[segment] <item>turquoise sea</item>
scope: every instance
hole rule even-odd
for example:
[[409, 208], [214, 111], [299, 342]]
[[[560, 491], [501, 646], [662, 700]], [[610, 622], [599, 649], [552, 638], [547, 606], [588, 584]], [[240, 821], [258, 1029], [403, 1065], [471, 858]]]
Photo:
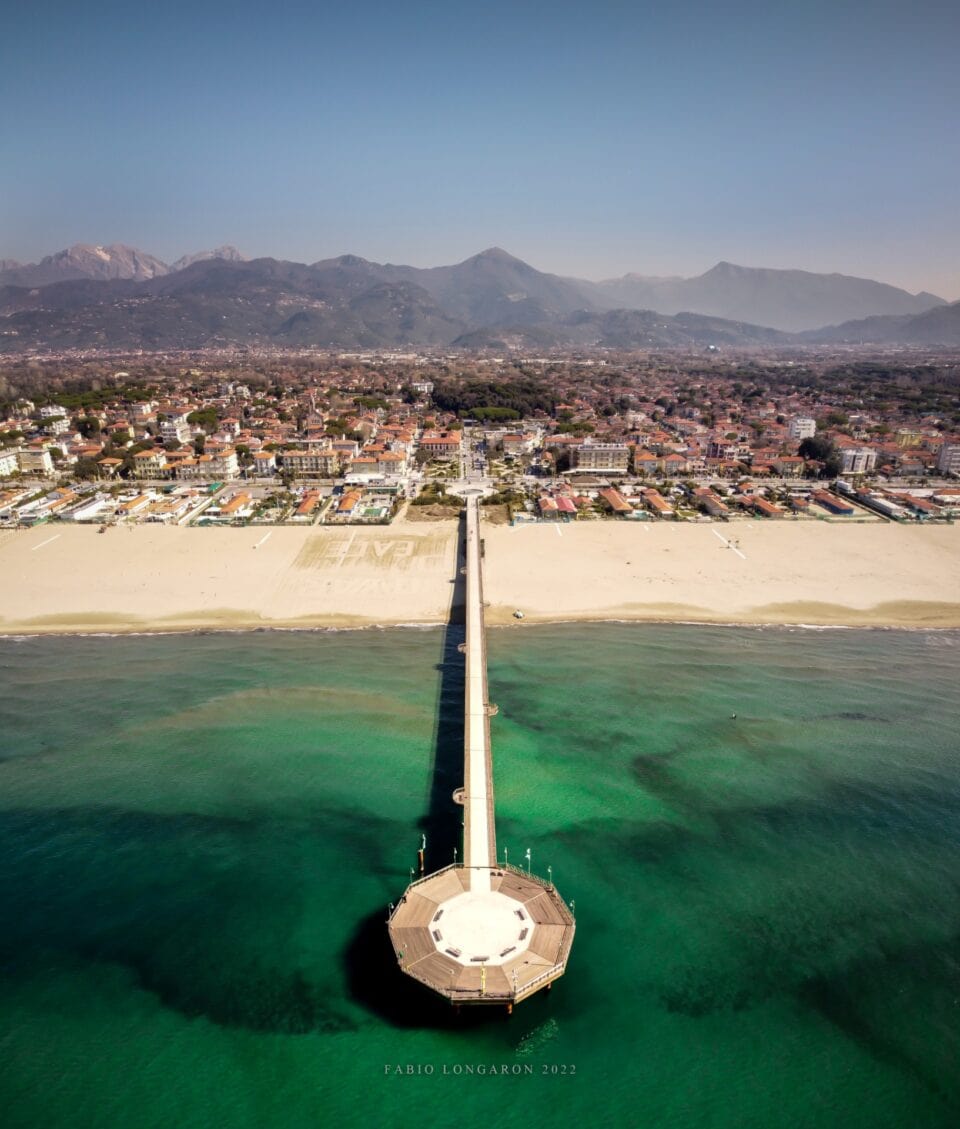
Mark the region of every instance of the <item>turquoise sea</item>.
[[567, 976], [513, 1014], [455, 1015], [394, 972], [385, 938], [386, 907], [403, 891], [424, 830], [431, 868], [449, 862], [460, 819], [449, 798], [459, 778], [460, 629], [0, 640], [0, 1121], [5, 1129], [380, 1126], [649, 1126], [661, 1129], [956, 1129], [960, 1109], [960, 634], [593, 624], [492, 630], [489, 647], [499, 844], [519, 863], [525, 850], [576, 907], [578, 930]]

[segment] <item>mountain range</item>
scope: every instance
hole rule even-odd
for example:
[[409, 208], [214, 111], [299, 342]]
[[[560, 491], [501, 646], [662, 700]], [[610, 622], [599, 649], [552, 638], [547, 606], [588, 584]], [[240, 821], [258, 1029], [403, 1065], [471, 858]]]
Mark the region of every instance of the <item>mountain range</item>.
[[31, 265], [3, 263], [0, 273], [0, 351], [93, 348], [176, 350], [238, 345], [367, 348], [406, 346], [642, 348], [717, 344], [733, 345], [852, 340], [952, 344], [960, 342], [960, 303], [949, 305], [931, 293], [915, 295], [881, 283], [844, 276], [748, 268], [722, 262], [696, 279], [665, 279], [632, 275], [599, 283], [544, 273], [495, 247], [455, 265], [427, 268], [374, 263], [350, 254], [308, 265], [269, 258], [246, 260], [232, 246], [189, 255], [170, 265], [133, 248], [117, 244], [108, 246], [78, 245]]
[[37, 287], [63, 281], [87, 279], [95, 280], [128, 279], [143, 281], [174, 273], [198, 261], [216, 258], [232, 261], [242, 261], [243, 257], [235, 248], [226, 246], [185, 256], [170, 265], [147, 253], [122, 244], [101, 245], [75, 244], [69, 248], [43, 258], [39, 263], [21, 264], [12, 260], [0, 260], [0, 283], [29, 287]]

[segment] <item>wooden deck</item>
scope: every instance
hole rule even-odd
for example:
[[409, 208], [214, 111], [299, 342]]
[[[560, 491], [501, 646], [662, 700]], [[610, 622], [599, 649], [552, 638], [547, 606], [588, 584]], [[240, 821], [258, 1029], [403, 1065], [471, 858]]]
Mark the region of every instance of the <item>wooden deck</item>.
[[564, 973], [575, 929], [573, 916], [555, 889], [536, 877], [500, 868], [490, 868], [488, 876], [492, 893], [504, 900], [517, 939], [495, 951], [474, 955], [465, 941], [450, 933], [449, 924], [462, 897], [471, 895], [470, 877], [465, 867], [449, 867], [410, 886], [390, 917], [389, 930], [396, 957], [403, 971], [456, 1004], [511, 1004], [552, 982]]

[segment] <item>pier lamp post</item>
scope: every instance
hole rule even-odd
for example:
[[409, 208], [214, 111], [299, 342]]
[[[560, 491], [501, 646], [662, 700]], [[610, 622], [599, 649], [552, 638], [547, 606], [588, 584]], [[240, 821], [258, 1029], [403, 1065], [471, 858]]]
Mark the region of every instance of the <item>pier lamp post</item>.
[[508, 862], [508, 849], [505, 845], [504, 850], [504, 863], [505, 867], [509, 865]]
[[453, 851], [454, 866], [455, 864], [456, 866], [458, 856], [458, 852], [456, 846], [454, 846]]
[[548, 875], [548, 882], [552, 887], [552, 866], [548, 865], [547, 869]]
[[531, 851], [528, 847], [524, 856], [527, 862], [528, 876], [531, 874]]

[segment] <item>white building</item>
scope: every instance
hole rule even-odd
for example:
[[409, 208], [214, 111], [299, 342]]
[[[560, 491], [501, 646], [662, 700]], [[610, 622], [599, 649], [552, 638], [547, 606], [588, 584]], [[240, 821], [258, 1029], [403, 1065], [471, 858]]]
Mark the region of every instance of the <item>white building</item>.
[[956, 475], [960, 476], [960, 444], [954, 443], [945, 443], [941, 448], [938, 456], [937, 465], [937, 469], [942, 473]]
[[603, 443], [587, 441], [571, 450], [572, 470], [622, 474], [626, 473], [629, 463], [629, 446], [625, 444]]
[[14, 451], [0, 451], [0, 477], [4, 477], [16, 473], [19, 468], [18, 454]]
[[790, 422], [788, 426], [788, 433], [791, 439], [796, 440], [801, 440], [815, 436], [817, 427], [815, 419], [808, 417], [795, 417]]
[[864, 447], [842, 447], [840, 450], [842, 474], [860, 474], [872, 472], [876, 465], [876, 453], [872, 448]]
[[28, 474], [53, 475], [53, 462], [49, 449], [23, 449], [18, 452], [19, 467], [22, 472]]
[[136, 479], [147, 479], [161, 477], [165, 475], [167, 467], [167, 454], [163, 449], [155, 448], [137, 452], [133, 457], [133, 474]]
[[160, 424], [160, 433], [163, 443], [171, 442], [184, 443], [191, 437], [192, 430], [186, 419], [185, 415], [164, 419]]

